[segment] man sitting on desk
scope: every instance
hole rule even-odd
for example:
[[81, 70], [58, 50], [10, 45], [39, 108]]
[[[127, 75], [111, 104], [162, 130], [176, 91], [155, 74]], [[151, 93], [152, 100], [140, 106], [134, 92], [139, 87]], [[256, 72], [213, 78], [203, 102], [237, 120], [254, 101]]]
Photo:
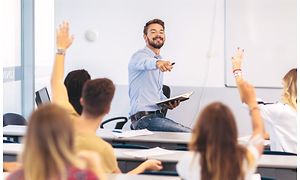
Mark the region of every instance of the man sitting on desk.
[[[129, 94], [131, 106], [130, 118], [132, 122], [131, 128], [136, 129], [142, 129], [146, 128], [152, 131], [189, 132], [192, 130], [170, 119], [164, 117], [161, 107], [157, 106], [155, 102], [166, 99], [162, 91], [163, 83], [163, 73], [172, 69], [173, 65], [170, 61], [163, 59], [160, 55], [160, 49], [163, 45], [165, 40], [164, 23], [161, 19], [153, 19], [144, 25], [144, 38], [146, 43], [146, 47], [138, 51], [132, 56], [128, 66], [129, 78]], [[168, 109], [172, 109], [178, 106], [179, 102], [169, 103]]]

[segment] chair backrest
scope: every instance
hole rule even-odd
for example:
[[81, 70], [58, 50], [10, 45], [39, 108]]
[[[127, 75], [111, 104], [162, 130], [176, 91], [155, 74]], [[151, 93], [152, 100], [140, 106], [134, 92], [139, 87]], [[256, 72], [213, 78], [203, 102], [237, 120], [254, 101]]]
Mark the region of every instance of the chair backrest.
[[[125, 125], [128, 120], [128, 118], [126, 117], [114, 117], [116, 118], [112, 118], [104, 121], [100, 124], [100, 128], [104, 128], [104, 125], [112, 121], [118, 121], [116, 124], [115, 129], [122, 129], [124, 125]], [[121, 120], [120, 122], [119, 120]]]
[[5, 113], [3, 116], [3, 126], [12, 125], [26, 125], [27, 123], [24, 117], [21, 115], [14, 113]]
[[163, 89], [163, 94], [168, 98], [170, 98], [171, 92], [171, 90], [169, 86], [165, 85], [163, 85], [162, 91]]
[[50, 97], [46, 87], [43, 88], [35, 92], [36, 97], [35, 98], [36, 103], [38, 106], [44, 103], [46, 103], [50, 102]]
[[[169, 86], [165, 85], [163, 85], [162, 91], [163, 89], [163, 94], [168, 98], [170, 98], [171, 94], [171, 90]], [[163, 109], [162, 111], [164, 115], [164, 118], [166, 116], [167, 112], [168, 109]]]

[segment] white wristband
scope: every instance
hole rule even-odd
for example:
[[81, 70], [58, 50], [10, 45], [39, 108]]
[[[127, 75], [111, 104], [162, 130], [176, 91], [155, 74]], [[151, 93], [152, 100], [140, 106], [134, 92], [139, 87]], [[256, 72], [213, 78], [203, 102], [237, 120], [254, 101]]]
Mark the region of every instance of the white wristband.
[[66, 49], [57, 49], [57, 53], [55, 54], [61, 55], [65, 55], [66, 51]]
[[233, 73], [235, 77], [242, 76], [242, 71], [236, 71]]

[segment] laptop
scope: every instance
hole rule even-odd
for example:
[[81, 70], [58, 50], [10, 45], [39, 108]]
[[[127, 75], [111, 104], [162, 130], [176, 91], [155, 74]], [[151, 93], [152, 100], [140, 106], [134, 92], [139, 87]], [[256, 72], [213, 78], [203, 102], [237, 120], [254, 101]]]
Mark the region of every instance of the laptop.
[[37, 106], [38, 106], [42, 104], [51, 102], [50, 97], [49, 95], [46, 87], [43, 88], [35, 92], [35, 97], [36, 95], [35, 99]]

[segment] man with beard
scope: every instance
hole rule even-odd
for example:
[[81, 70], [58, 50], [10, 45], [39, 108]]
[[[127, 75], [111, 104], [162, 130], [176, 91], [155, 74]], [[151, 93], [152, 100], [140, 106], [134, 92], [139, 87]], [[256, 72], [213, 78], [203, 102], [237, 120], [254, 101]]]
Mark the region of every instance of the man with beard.
[[[177, 123], [170, 119], [164, 117], [161, 107], [157, 106], [155, 102], [166, 99], [162, 91], [163, 83], [163, 73], [172, 70], [173, 67], [170, 61], [162, 58], [160, 54], [160, 49], [163, 45], [165, 40], [164, 22], [159, 19], [153, 19], [144, 25], [144, 39], [146, 43], [146, 48], [139, 50], [132, 56], [128, 66], [129, 78], [129, 94], [131, 107], [130, 116], [132, 129], [143, 129], [145, 128], [151, 131], [159, 131], [182, 132], [191, 132], [190, 128], [185, 127], [181, 124]], [[168, 109], [172, 109], [178, 106], [180, 102], [173, 102], [168, 105]]]

